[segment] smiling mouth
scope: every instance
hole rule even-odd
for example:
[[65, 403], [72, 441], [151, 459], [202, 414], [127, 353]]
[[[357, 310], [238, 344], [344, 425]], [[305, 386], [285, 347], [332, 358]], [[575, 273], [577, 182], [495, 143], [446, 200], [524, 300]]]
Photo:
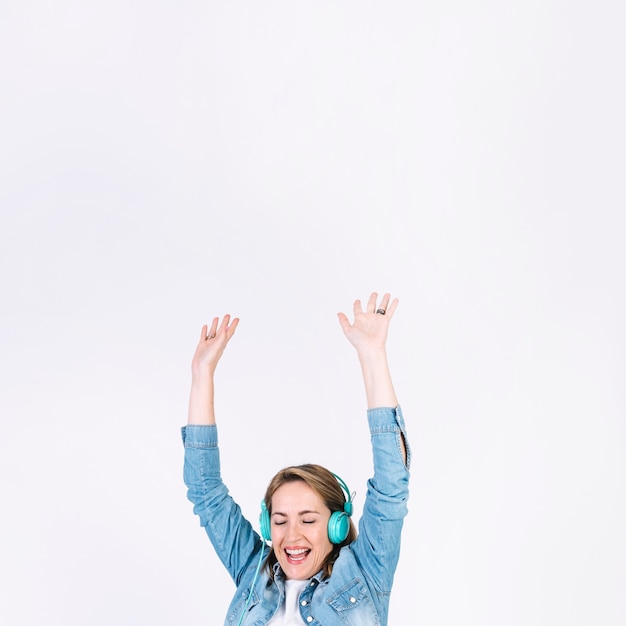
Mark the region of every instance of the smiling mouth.
[[286, 556], [289, 563], [294, 564], [300, 563], [304, 561], [310, 552], [310, 549], [299, 548], [297, 549], [285, 549]]

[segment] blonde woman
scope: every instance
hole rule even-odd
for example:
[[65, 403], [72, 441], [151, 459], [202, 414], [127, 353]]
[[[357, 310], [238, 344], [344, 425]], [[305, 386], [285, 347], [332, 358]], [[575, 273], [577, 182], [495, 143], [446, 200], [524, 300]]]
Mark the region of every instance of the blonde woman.
[[337, 315], [344, 334], [356, 350], [362, 372], [368, 407], [367, 415], [371, 438], [375, 473], [369, 482], [358, 534], [352, 519], [352, 504], [349, 488], [338, 475], [319, 465], [309, 464], [284, 468], [271, 479], [263, 499], [259, 519], [260, 535], [246, 519], [221, 480], [217, 431], [214, 409], [214, 372], [226, 346], [236, 331], [239, 320], [227, 315], [203, 327], [193, 360], [188, 425], [181, 430], [185, 449], [184, 476], [191, 502], [217, 553], [235, 583], [236, 590], [226, 616], [225, 625], [310, 626], [385, 626], [394, 574], [399, 556], [401, 530], [407, 510], [410, 455], [403, 418], [393, 387], [385, 350], [389, 326], [399, 302], [386, 293], [377, 305], [378, 295], [372, 292], [364, 310], [359, 300], [354, 302], [352, 323], [343, 312]]

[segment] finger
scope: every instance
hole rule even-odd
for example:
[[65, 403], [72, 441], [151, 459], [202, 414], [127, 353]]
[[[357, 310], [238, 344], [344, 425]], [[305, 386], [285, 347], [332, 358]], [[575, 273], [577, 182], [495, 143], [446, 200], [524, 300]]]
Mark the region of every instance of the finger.
[[350, 323], [346, 315], [345, 314], [341, 312], [337, 314], [340, 325], [343, 331], [346, 332], [350, 327]]
[[206, 340], [207, 336], [207, 332], [208, 328], [206, 324], [204, 325], [203, 325], [201, 330], [200, 341]]
[[206, 337], [206, 339], [211, 339], [216, 336], [218, 322], [219, 318], [215, 317], [216, 318], [213, 318], [211, 326], [209, 331]]
[[383, 297], [378, 308], [376, 310], [382, 309], [386, 314], [388, 307], [390, 298], [390, 294], [386, 293]]
[[233, 335], [234, 334], [239, 322], [239, 318], [234, 318], [228, 327], [226, 331], [226, 334], [227, 340], [231, 340], [230, 339]]
[[394, 298], [394, 299], [389, 307], [386, 311], [386, 316], [389, 318], [393, 317], [394, 314], [397, 307], [399, 303], [399, 299], [398, 298]]
[[221, 323], [217, 332], [220, 334], [225, 331], [228, 327], [230, 321], [230, 317], [232, 317], [228, 314], [226, 314], [223, 318]]
[[367, 312], [370, 313], [374, 313], [376, 309], [376, 303], [378, 295], [376, 292], [372, 292], [369, 298], [367, 308]]
[[362, 307], [360, 299], [356, 299], [353, 305], [353, 312], [355, 316], [359, 314], [363, 313]]

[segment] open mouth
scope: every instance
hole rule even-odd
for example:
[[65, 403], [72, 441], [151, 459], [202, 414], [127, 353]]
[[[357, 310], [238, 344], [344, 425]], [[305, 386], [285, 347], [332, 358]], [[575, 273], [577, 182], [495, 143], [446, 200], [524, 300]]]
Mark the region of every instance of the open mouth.
[[288, 548], [290, 549], [285, 549], [287, 560], [290, 564], [295, 564], [302, 563], [306, 558], [310, 552], [310, 549], [300, 548], [294, 549]]

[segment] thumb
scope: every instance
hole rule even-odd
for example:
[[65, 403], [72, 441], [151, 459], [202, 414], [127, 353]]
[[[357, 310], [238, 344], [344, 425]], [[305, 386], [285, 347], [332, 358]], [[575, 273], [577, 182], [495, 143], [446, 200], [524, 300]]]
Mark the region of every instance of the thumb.
[[346, 315], [345, 314], [341, 312], [337, 314], [340, 325], [344, 333], [350, 328], [350, 323]]

